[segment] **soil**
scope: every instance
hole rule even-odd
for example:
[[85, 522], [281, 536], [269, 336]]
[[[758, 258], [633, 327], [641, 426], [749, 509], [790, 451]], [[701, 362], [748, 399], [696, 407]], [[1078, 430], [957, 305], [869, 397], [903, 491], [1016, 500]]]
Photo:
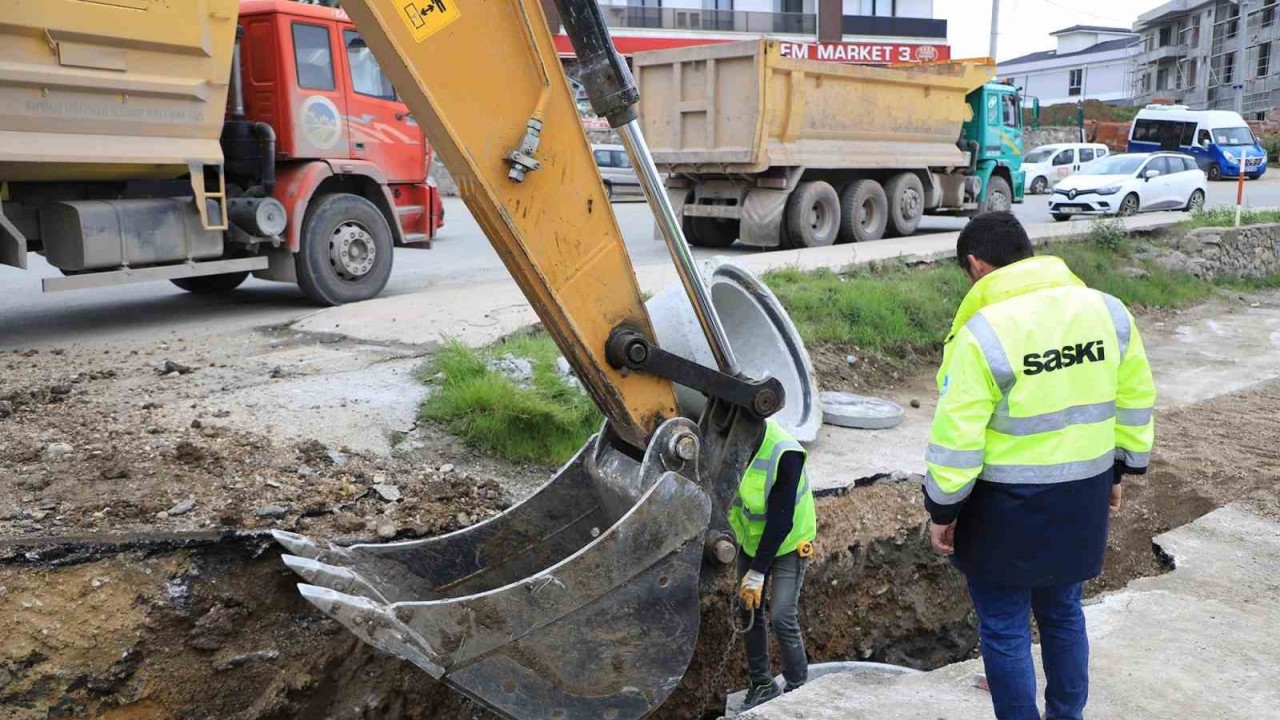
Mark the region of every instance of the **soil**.
[[[251, 431], [234, 408], [226, 416], [210, 398], [224, 382], [273, 384], [268, 368], [251, 379], [232, 356], [172, 347], [149, 356], [84, 349], [0, 354], [0, 635], [0, 717], [22, 719], [77, 717], [116, 720], [312, 720], [436, 720], [492, 717], [412, 666], [366, 646], [302, 601], [265, 530], [277, 527], [329, 538], [377, 540], [379, 525], [391, 521], [399, 538], [436, 534], [476, 522], [523, 496], [545, 469], [507, 467], [474, 457], [448, 439], [415, 431], [388, 456], [289, 434]], [[929, 669], [973, 655], [977, 635], [962, 577], [928, 547], [919, 488], [911, 483], [883, 481], [819, 500], [820, 540], [802, 598], [802, 621], [811, 660], [866, 659]], [[1275, 484], [1280, 474], [1280, 381], [1159, 414], [1157, 452], [1149, 475], [1126, 480], [1126, 506], [1114, 520], [1106, 568], [1089, 592], [1102, 592], [1166, 569], [1152, 549], [1151, 538], [1226, 503], [1241, 502], [1256, 512], [1280, 517]], [[745, 686], [742, 648], [728, 625], [729, 589], [724, 577], [718, 591], [703, 595], [703, 623], [695, 658], [674, 697], [654, 716], [667, 720], [718, 716], [725, 690]], [[837, 377], [897, 397], [925, 391], [933, 382], [927, 359], [915, 374], [867, 365], [848, 375], [847, 348], [810, 348], [824, 382]], [[394, 485], [402, 499], [387, 501], [375, 486]], [[167, 359], [187, 369], [156, 370]]]
[[372, 534], [381, 523], [384, 535], [431, 535], [471, 524], [509, 504], [511, 491], [534, 486], [546, 478], [546, 469], [517, 466], [477, 457], [454, 439], [433, 429], [401, 433], [390, 456], [300, 437], [288, 428], [269, 433], [244, 429], [255, 409], [224, 402], [228, 392], [270, 393], [295, 371], [219, 362], [219, 357], [174, 346], [165, 348], [162, 361], [137, 352], [78, 348], [0, 353], [0, 539], [77, 536], [99, 533], [176, 533], [286, 529], [342, 538]]

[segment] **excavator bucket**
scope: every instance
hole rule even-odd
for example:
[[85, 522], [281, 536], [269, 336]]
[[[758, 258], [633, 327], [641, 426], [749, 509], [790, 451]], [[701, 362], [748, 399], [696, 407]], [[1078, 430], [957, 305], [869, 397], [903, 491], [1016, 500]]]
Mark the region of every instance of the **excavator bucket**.
[[307, 582], [298, 586], [305, 598], [369, 644], [407, 660], [506, 718], [599, 718], [621, 720], [642, 718], [663, 703], [675, 688], [691, 658], [699, 630], [699, 577], [713, 505], [712, 494], [698, 484], [699, 429], [691, 421], [678, 417], [662, 424], [640, 461], [613, 447], [604, 432], [594, 437], [556, 476], [526, 501], [485, 522], [444, 536], [418, 541], [347, 546], [321, 545], [296, 533], [276, 532], [276, 538], [290, 553], [283, 561]]

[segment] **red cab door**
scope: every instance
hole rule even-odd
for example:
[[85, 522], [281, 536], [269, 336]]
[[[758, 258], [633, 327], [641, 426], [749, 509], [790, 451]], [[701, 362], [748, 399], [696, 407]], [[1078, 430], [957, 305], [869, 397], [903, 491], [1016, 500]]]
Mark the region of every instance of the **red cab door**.
[[292, 47], [296, 87], [289, 106], [293, 119], [292, 125], [284, 135], [281, 150], [295, 158], [338, 159], [349, 157], [351, 141], [346, 124], [341, 120], [349, 113], [344, 85], [339, 76], [346, 66], [339, 61], [340, 53], [335, 53], [335, 47], [340, 49], [339, 30], [332, 22], [282, 16], [288, 47]]
[[354, 28], [343, 26], [340, 31], [342, 48], [341, 63], [350, 91], [346, 100], [349, 129], [351, 158], [370, 161], [383, 170], [390, 184], [425, 182], [426, 165], [424, 136], [418, 125], [410, 115], [407, 106], [398, 100], [394, 88], [381, 70], [371, 51]]

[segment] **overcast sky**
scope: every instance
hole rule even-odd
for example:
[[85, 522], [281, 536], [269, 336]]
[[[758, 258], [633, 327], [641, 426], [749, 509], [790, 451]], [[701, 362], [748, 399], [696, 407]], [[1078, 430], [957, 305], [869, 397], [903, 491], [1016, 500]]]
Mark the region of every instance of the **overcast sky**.
[[[1038, 51], [1053, 49], [1057, 42], [1048, 33], [1078, 24], [1131, 27], [1138, 15], [1163, 4], [1166, 0], [1000, 0], [998, 59], [1005, 60]], [[948, 20], [948, 33], [953, 57], [975, 57], [988, 55], [991, 0], [934, 0], [934, 17]]]

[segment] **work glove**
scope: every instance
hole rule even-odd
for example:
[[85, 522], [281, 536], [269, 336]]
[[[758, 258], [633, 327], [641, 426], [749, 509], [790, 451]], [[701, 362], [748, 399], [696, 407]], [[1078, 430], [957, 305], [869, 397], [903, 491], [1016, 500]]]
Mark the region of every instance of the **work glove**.
[[765, 578], [764, 574], [756, 571], [748, 571], [742, 579], [738, 591], [738, 595], [746, 610], [753, 611], [761, 606], [763, 589]]

